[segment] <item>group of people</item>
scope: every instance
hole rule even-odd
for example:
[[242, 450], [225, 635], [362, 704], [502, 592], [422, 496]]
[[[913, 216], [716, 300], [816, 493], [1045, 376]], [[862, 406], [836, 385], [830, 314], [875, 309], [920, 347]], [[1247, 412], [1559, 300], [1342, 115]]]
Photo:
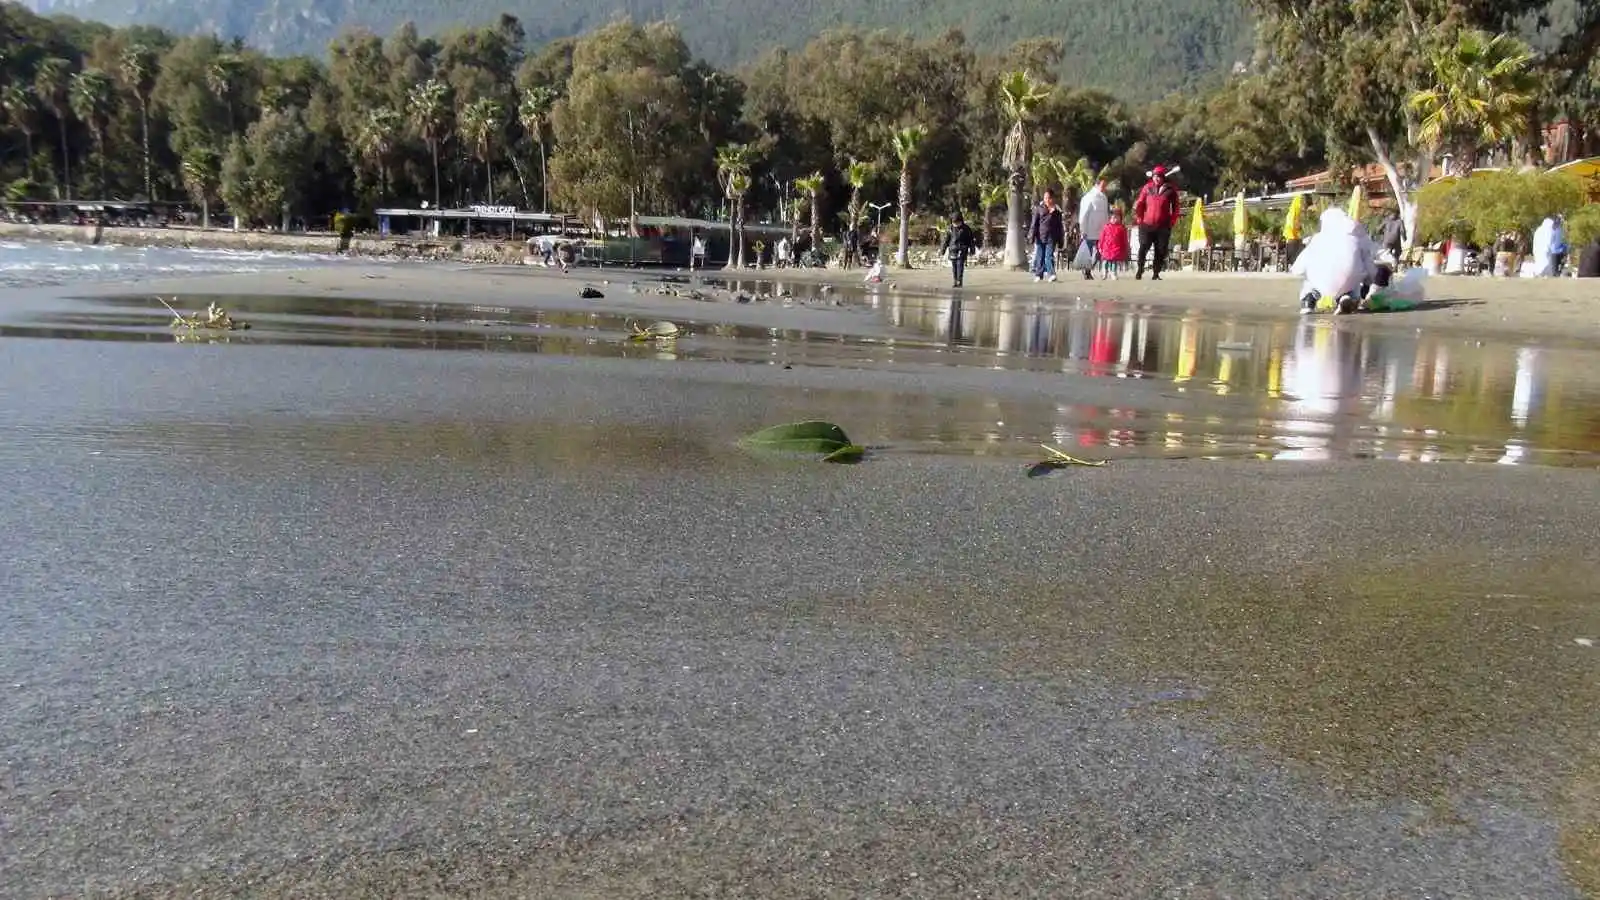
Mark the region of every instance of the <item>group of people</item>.
[[[1072, 264], [1087, 280], [1093, 280], [1097, 269], [1112, 280], [1136, 260], [1135, 279], [1142, 279], [1148, 268], [1153, 280], [1159, 280], [1170, 251], [1171, 234], [1181, 215], [1178, 191], [1169, 179], [1166, 167], [1157, 165], [1135, 199], [1133, 214], [1139, 240], [1136, 253], [1121, 207], [1110, 204], [1104, 179], [1098, 180], [1080, 201], [1076, 221], [1078, 248]], [[1047, 189], [1033, 210], [1027, 230], [1027, 239], [1032, 248], [1031, 271], [1036, 282], [1057, 280], [1056, 260], [1068, 237], [1066, 214], [1058, 204], [1054, 190]], [[954, 287], [962, 287], [967, 257], [977, 249], [973, 232], [958, 212], [941, 248], [951, 263]]]

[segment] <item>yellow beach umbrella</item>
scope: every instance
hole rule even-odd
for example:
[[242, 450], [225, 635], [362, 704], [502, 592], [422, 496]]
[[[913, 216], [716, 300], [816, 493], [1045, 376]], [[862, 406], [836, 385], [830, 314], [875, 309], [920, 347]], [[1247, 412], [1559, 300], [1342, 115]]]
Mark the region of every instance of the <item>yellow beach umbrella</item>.
[[1236, 244], [1244, 241], [1248, 236], [1249, 228], [1244, 193], [1240, 192], [1236, 198], [1233, 219], [1233, 231]]
[[1358, 182], [1353, 189], [1347, 212], [1352, 219], [1358, 222], [1362, 220], [1364, 212], [1365, 200], [1362, 187]]
[[1287, 241], [1296, 241], [1301, 239], [1301, 220], [1304, 209], [1304, 195], [1296, 194], [1292, 199], [1286, 215], [1282, 236]]
[[1203, 201], [1196, 199], [1192, 214], [1188, 250], [1192, 252], [1204, 250], [1210, 246], [1205, 227]]

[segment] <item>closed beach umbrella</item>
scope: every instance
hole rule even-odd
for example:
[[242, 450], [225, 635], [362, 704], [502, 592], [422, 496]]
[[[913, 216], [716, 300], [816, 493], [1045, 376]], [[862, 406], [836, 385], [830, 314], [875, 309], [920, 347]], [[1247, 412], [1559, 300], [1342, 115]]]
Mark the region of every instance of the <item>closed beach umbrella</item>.
[[1188, 247], [1189, 251], [1193, 252], [1208, 249], [1209, 243], [1205, 227], [1203, 201], [1197, 198], [1193, 209]]
[[1287, 241], [1297, 241], [1301, 239], [1301, 219], [1304, 209], [1303, 195], [1297, 193], [1292, 199], [1286, 215], [1282, 236]]
[[1237, 244], [1242, 242], [1248, 237], [1248, 221], [1244, 193], [1240, 192], [1236, 198], [1233, 220], [1233, 232]]
[[1363, 217], [1365, 203], [1362, 186], [1358, 182], [1353, 189], [1350, 200], [1349, 207], [1347, 211], [1351, 219], [1357, 222], [1361, 221]]

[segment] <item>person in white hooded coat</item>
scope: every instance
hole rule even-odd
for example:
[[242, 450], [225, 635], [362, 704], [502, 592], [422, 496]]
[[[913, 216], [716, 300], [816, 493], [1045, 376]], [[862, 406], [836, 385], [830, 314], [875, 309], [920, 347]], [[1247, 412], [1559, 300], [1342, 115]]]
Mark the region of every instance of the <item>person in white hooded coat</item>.
[[1305, 278], [1300, 293], [1302, 315], [1314, 312], [1319, 300], [1324, 297], [1335, 298], [1335, 312], [1341, 314], [1353, 312], [1357, 309], [1363, 290], [1377, 275], [1376, 257], [1377, 249], [1365, 229], [1342, 209], [1335, 207], [1325, 211], [1320, 217], [1320, 230], [1308, 242], [1293, 264], [1291, 272]]
[[1556, 217], [1547, 217], [1535, 231], [1532, 243], [1532, 258], [1535, 275], [1539, 277], [1559, 276], [1566, 251], [1564, 230]]

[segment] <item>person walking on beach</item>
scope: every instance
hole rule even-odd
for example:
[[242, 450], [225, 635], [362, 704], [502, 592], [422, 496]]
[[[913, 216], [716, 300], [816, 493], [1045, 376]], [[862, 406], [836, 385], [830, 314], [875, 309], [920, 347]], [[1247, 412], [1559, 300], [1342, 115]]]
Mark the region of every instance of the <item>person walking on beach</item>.
[[1065, 225], [1062, 211], [1056, 204], [1054, 191], [1047, 189], [1040, 204], [1035, 208], [1028, 232], [1034, 247], [1033, 272], [1035, 282], [1046, 280], [1056, 282], [1055, 256], [1065, 237]]
[[966, 224], [961, 213], [956, 212], [943, 244], [942, 251], [949, 259], [952, 271], [953, 287], [958, 288], [963, 286], [965, 265], [968, 255], [974, 250], [976, 243], [972, 229]]
[[1381, 225], [1380, 238], [1380, 244], [1389, 254], [1394, 265], [1398, 267], [1402, 257], [1402, 252], [1404, 229], [1401, 218], [1396, 211], [1390, 210], [1386, 214]]
[[1098, 247], [1102, 231], [1110, 218], [1110, 203], [1105, 191], [1106, 182], [1103, 178], [1097, 180], [1095, 184], [1084, 196], [1079, 204], [1078, 221], [1081, 238], [1088, 248], [1089, 264], [1082, 269], [1085, 280], [1093, 280], [1093, 269], [1095, 261], [1099, 260]]
[[859, 249], [860, 243], [860, 235], [856, 227], [852, 226], [845, 231], [843, 238], [843, 268], [850, 269], [857, 267], [860, 263]]
[[1134, 218], [1139, 231], [1139, 247], [1135, 278], [1142, 279], [1146, 266], [1147, 251], [1154, 251], [1154, 259], [1151, 264], [1152, 280], [1159, 280], [1165, 265], [1170, 246], [1171, 233], [1180, 216], [1179, 196], [1176, 188], [1167, 180], [1167, 168], [1159, 164], [1152, 169], [1150, 181], [1140, 190], [1134, 205]]

